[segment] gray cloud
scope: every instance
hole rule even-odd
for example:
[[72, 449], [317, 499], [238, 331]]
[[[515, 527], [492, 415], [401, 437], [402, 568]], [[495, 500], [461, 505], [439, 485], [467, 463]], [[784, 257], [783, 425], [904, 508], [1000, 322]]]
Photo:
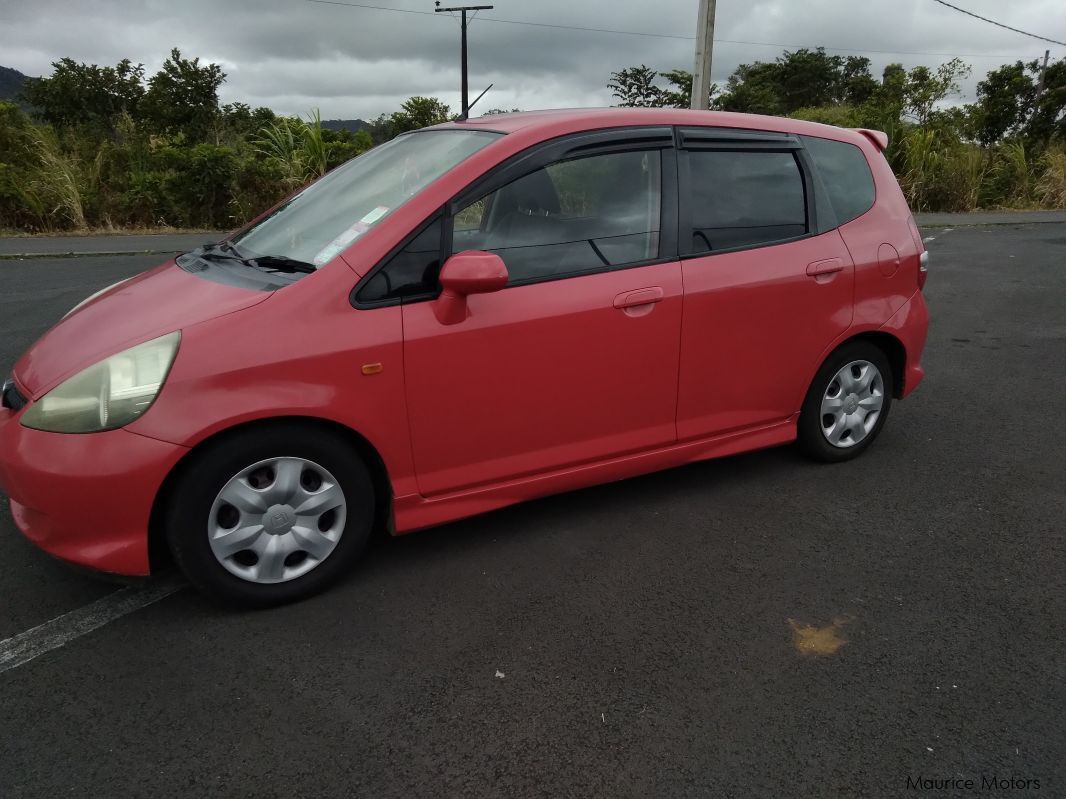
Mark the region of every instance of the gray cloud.
[[[371, 117], [394, 109], [410, 94], [434, 95], [458, 107], [458, 23], [444, 15], [422, 15], [326, 5], [299, 0], [140, 0], [0, 0], [0, 63], [33, 75], [48, 74], [51, 62], [65, 56], [106, 65], [127, 57], [156, 69], [172, 46], [223, 66], [228, 75], [222, 99], [269, 106], [282, 113], [304, 114], [317, 106], [325, 118]], [[492, 81], [496, 85], [479, 107], [557, 107], [611, 104], [605, 84], [611, 71], [641, 62], [660, 69], [691, 68], [693, 43], [688, 40], [553, 29], [491, 22], [487, 17], [690, 36], [695, 24], [697, 0], [645, 2], [539, 0], [535, 3], [495, 0], [496, 8], [471, 24], [471, 84], [475, 93]], [[928, 0], [897, 0], [893, 3], [857, 3], [852, 0], [718, 0], [714, 78], [721, 83], [739, 63], [774, 59], [785, 45], [850, 48], [868, 53], [877, 72], [891, 61], [934, 66], [951, 56], [909, 54], [914, 52], [965, 54], [975, 73], [962, 92], [972, 98], [976, 81], [1000, 62], [1041, 57], [1045, 44], [966, 17]], [[1010, 4], [988, 0], [967, 0], [959, 4], [1013, 26], [1066, 39], [1060, 0], [1023, 0]], [[430, 0], [353, 0], [408, 10], [431, 11]], [[1052, 56], [1066, 56], [1066, 48], [1052, 46]]]

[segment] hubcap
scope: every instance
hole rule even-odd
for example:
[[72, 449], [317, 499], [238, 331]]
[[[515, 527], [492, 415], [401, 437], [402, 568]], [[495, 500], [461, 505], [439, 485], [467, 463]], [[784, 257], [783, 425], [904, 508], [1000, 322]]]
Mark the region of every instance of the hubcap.
[[834, 446], [844, 448], [855, 446], [867, 437], [876, 424], [884, 405], [884, 385], [882, 375], [873, 363], [863, 360], [857, 360], [846, 365], [836, 373], [827, 386], [821, 402], [821, 429], [828, 442]]
[[208, 536], [212, 552], [220, 564], [232, 574], [250, 582], [268, 584], [284, 582], [302, 576], [324, 561], [334, 550], [343, 532], [346, 516], [346, 502], [339, 483], [328, 470], [309, 460], [293, 457], [278, 457], [257, 462], [234, 475], [223, 487], [214, 501], [208, 521]]

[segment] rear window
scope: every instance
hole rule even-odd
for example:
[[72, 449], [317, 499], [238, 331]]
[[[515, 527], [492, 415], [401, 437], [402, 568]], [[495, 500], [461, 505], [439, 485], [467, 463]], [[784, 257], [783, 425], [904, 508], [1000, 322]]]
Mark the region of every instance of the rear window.
[[745, 247], [763, 246], [804, 235], [807, 231], [805, 195], [802, 174], [792, 153], [757, 151], [695, 151], [688, 152], [692, 191], [692, 216], [693, 238], [690, 250], [693, 254]]
[[875, 191], [873, 179], [868, 163], [861, 149], [849, 143], [802, 135], [802, 140], [818, 171], [826, 188], [839, 225], [851, 220], [867, 212], [874, 205]]

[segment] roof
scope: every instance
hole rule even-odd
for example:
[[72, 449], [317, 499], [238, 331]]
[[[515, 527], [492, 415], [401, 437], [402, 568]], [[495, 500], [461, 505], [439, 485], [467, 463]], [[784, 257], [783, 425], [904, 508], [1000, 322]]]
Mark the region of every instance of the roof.
[[652, 125], [695, 125], [750, 129], [817, 136], [864, 144], [872, 140], [854, 130], [789, 118], [718, 111], [704, 111], [670, 108], [620, 108], [591, 108], [543, 110], [489, 115], [438, 126], [489, 130], [507, 133], [521, 132], [545, 138], [577, 131], [616, 127]]

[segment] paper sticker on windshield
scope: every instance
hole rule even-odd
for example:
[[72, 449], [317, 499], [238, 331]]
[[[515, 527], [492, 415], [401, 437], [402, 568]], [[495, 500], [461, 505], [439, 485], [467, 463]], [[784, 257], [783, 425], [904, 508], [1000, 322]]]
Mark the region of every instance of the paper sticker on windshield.
[[360, 221], [361, 222], [367, 225], [371, 225], [380, 219], [389, 212], [390, 208], [383, 206], [378, 206], [362, 218]]
[[340, 253], [357, 238], [368, 229], [368, 226], [362, 222], [357, 222], [344, 231], [322, 249], [318, 253], [313, 259], [314, 263], [319, 266], [323, 265]]

